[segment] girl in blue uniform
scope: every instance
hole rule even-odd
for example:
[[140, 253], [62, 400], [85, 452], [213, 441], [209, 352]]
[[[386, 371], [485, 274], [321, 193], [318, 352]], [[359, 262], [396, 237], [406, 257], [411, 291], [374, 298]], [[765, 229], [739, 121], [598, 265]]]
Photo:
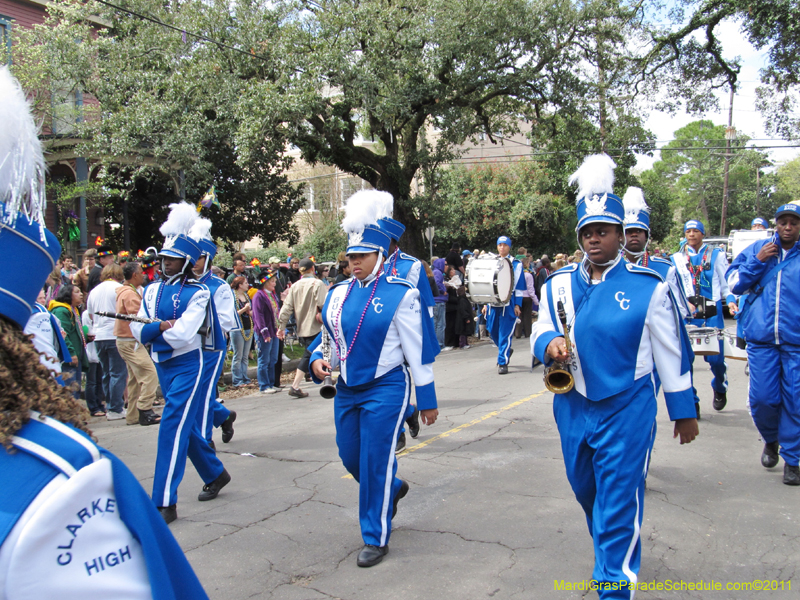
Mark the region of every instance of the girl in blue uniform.
[[[689, 444], [698, 434], [682, 324], [667, 285], [656, 272], [630, 264], [622, 258], [624, 212], [620, 199], [612, 193], [614, 163], [607, 155], [589, 157], [574, 177], [579, 180], [577, 233], [586, 258], [579, 264], [569, 265], [550, 276], [541, 290], [539, 319], [532, 337], [532, 351], [548, 367], [555, 361], [568, 364], [575, 386], [565, 393], [554, 395], [554, 412], [569, 482], [585, 513], [594, 544], [595, 564], [593, 575], [600, 598], [632, 598], [642, 553], [639, 531], [642, 522], [645, 476], [655, 428], [656, 404], [653, 370], [656, 364], [661, 375], [668, 411], [675, 424], [674, 436]], [[572, 352], [567, 354], [563, 327], [555, 310], [559, 304], [563, 305], [572, 345]]]
[[319, 383], [330, 369], [339, 366], [340, 372], [334, 406], [337, 444], [343, 464], [359, 484], [359, 515], [364, 546], [357, 559], [358, 566], [369, 567], [379, 563], [387, 552], [392, 520], [399, 500], [408, 492], [408, 484], [396, 477], [397, 463], [395, 455], [396, 442], [408, 409], [413, 375], [418, 407], [423, 424], [432, 425], [438, 414], [432, 366], [423, 362], [423, 311], [418, 290], [407, 281], [383, 271], [390, 240], [386, 233], [378, 227], [374, 204], [369, 194], [362, 193], [348, 201], [343, 227], [349, 235], [347, 254], [353, 277], [330, 289], [323, 308], [323, 324], [331, 339], [331, 360], [323, 359], [323, 346], [317, 347], [310, 360], [313, 375]]

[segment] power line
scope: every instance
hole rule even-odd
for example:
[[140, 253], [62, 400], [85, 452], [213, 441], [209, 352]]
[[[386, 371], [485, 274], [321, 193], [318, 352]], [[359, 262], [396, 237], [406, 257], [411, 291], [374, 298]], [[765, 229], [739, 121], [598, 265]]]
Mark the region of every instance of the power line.
[[123, 12], [180, 33], [189, 36], [208, 42], [222, 48], [228, 49], [250, 57], [257, 58], [265, 61], [269, 58], [228, 45], [203, 35], [173, 26], [153, 17], [141, 14], [114, 4], [105, 0], [95, 0], [95, 1], [118, 11]]

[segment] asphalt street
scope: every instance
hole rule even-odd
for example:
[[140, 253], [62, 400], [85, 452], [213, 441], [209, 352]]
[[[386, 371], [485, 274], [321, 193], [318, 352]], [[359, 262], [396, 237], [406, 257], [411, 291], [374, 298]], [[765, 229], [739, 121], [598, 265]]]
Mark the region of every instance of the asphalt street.
[[[425, 599], [596, 598], [596, 593], [568, 588], [592, 577], [593, 551], [584, 516], [567, 483], [552, 408], [552, 395], [544, 389], [541, 365], [531, 374], [528, 340], [517, 340], [508, 376], [497, 375], [494, 349], [489, 343], [441, 354], [434, 365], [441, 417], [433, 427], [425, 427], [399, 458], [398, 474], [410, 483], [410, 492], [400, 503], [386, 559], [371, 569], [358, 568], [355, 557], [363, 545], [358, 527], [358, 488], [340, 463], [335, 445], [332, 400], [323, 400], [309, 383], [310, 398], [298, 400], [281, 393], [271, 396], [252, 395], [226, 402], [238, 414], [233, 441], [223, 445], [215, 433], [218, 451], [233, 479], [214, 502], [197, 502], [202, 483], [189, 463], [179, 493], [178, 520], [170, 526], [212, 600]], [[782, 484], [783, 463], [769, 472], [759, 465], [762, 444], [746, 409], [748, 380], [744, 362], [728, 360], [730, 385], [728, 406], [717, 414], [711, 406], [710, 370], [699, 358], [694, 372], [703, 411], [699, 439], [684, 447], [674, 440], [663, 399], [659, 399], [658, 432], [645, 496], [640, 583], [670, 586], [719, 583], [721, 591], [638, 590], [636, 598], [780, 598], [796, 596], [800, 581], [792, 581], [800, 563], [799, 490]], [[124, 460], [150, 492], [158, 429], [94, 419], [91, 425], [100, 443]], [[765, 585], [765, 580], [778, 591], [748, 591]], [[725, 589], [744, 584], [745, 592]]]

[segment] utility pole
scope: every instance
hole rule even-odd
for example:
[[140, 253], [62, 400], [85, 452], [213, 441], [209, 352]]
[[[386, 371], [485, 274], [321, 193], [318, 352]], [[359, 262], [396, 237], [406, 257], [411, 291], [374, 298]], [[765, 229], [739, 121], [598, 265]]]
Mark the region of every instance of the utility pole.
[[724, 168], [723, 199], [721, 215], [720, 231], [719, 235], [724, 236], [726, 229], [726, 222], [728, 203], [729, 181], [729, 175], [731, 140], [735, 137], [736, 131], [732, 125], [733, 110], [734, 90], [734, 84], [730, 83], [730, 100], [728, 126], [725, 133], [726, 143], [726, 148]]

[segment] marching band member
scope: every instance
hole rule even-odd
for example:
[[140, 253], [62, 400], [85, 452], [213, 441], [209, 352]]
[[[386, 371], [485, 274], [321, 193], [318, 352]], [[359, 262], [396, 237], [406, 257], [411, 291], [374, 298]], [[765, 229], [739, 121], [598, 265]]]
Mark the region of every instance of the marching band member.
[[189, 233], [189, 237], [196, 241], [201, 250], [201, 254], [194, 266], [193, 271], [198, 281], [208, 287], [214, 307], [212, 314], [216, 314], [223, 335], [218, 338], [205, 336], [203, 352], [204, 373], [200, 392], [204, 400], [200, 418], [201, 430], [211, 447], [216, 449], [212, 437], [214, 427], [222, 427], [222, 443], [229, 443], [234, 433], [233, 424], [237, 416], [235, 411], [231, 411], [217, 400], [217, 383], [222, 374], [227, 352], [227, 337], [231, 331], [241, 329], [241, 323], [235, 305], [232, 289], [224, 280], [210, 273], [212, 262], [217, 252], [217, 247], [211, 239], [211, 220], [200, 218]]
[[[687, 323], [699, 327], [712, 327], [724, 330], [723, 300], [725, 300], [731, 313], [735, 314], [738, 309], [735, 298], [730, 292], [725, 276], [728, 265], [725, 253], [718, 248], [710, 249], [703, 241], [705, 231], [703, 223], [698, 220], [688, 220], [684, 227], [687, 242], [682, 250], [672, 255], [672, 260], [675, 265], [694, 318], [690, 319]], [[704, 360], [710, 365], [713, 375], [711, 385], [714, 392], [713, 408], [720, 412], [727, 403], [727, 381], [723, 342], [719, 339], [719, 354], [704, 356]], [[697, 392], [694, 388], [696, 415], [700, 418], [700, 407]]]
[[0, 494], [0, 597], [18, 600], [109, 598], [147, 600], [203, 599], [207, 597], [181, 549], [135, 477], [119, 459], [93, 442], [85, 425], [88, 415], [65, 388], [58, 385], [23, 330], [42, 285], [55, 266], [62, 250], [55, 236], [44, 228], [44, 162], [37, 132], [22, 90], [4, 66], [0, 70], [0, 112], [3, 131], [0, 140], [0, 214], [0, 251], [25, 265], [25, 277], [13, 269], [0, 270], [0, 434], [0, 483], [5, 493]]
[[[390, 217], [393, 213], [393, 197], [388, 192], [366, 191], [379, 204], [379, 214], [378, 225], [390, 238], [386, 270], [389, 275], [406, 279], [419, 291], [423, 313], [430, 316], [429, 320], [423, 319], [423, 345], [422, 364], [431, 364], [440, 352], [433, 316], [435, 301], [421, 262], [416, 258], [401, 251], [398, 245], [406, 226]], [[419, 420], [419, 410], [415, 404], [409, 402], [408, 413], [405, 421], [409, 427], [409, 433], [412, 438], [417, 438], [420, 429]], [[406, 445], [405, 431], [403, 430], [398, 438], [396, 452], [400, 452]]]
[[758, 230], [765, 230], [769, 229], [769, 223], [763, 218], [758, 217], [753, 219], [751, 223], [751, 230], [755, 231]]
[[[551, 275], [541, 290], [539, 318], [530, 345], [535, 356], [549, 367], [555, 361], [569, 365], [575, 387], [563, 394], [555, 394], [553, 407], [569, 482], [585, 513], [594, 544], [595, 564], [593, 575], [601, 599], [633, 597], [629, 585], [636, 584], [641, 558], [640, 528], [642, 521], [646, 469], [655, 428], [657, 405], [652, 374], [655, 365], [661, 375], [670, 419], [675, 421], [674, 435], [682, 444], [691, 442], [698, 433], [692, 398], [688, 356], [681, 340], [682, 324], [666, 284], [656, 272], [629, 263], [622, 259], [624, 209], [619, 198], [612, 193], [614, 163], [606, 154], [588, 157], [569, 181], [579, 180], [577, 238], [586, 255], [582, 263], [569, 265]], [[567, 353], [562, 325], [555, 311], [563, 303], [573, 352]]]
[[520, 316], [523, 297], [523, 293], [526, 289], [525, 282], [522, 272], [522, 264], [519, 260], [509, 258], [512, 244], [510, 238], [504, 235], [499, 237], [497, 241], [497, 248], [499, 256], [511, 259], [513, 271], [513, 289], [512, 296], [508, 303], [501, 307], [486, 305], [481, 309], [487, 321], [487, 328], [493, 342], [498, 348], [498, 374], [508, 374], [508, 363], [513, 352], [512, 343], [516, 320]]
[[786, 204], [776, 210], [776, 235], [771, 238], [757, 241], [743, 250], [736, 258], [726, 274], [733, 294], [748, 294], [741, 319], [747, 344], [747, 352], [750, 370], [749, 403], [753, 419], [765, 444], [760, 461], [765, 468], [773, 468], [779, 463], [779, 451], [785, 462], [783, 484], [800, 486], [800, 351], [800, 329], [797, 324], [797, 308], [800, 304], [800, 205]]
[[168, 524], [176, 519], [177, 490], [184, 473], [187, 453], [205, 484], [197, 499], [201, 501], [214, 499], [231, 478], [205, 438], [198, 415], [202, 415], [203, 401], [201, 394], [204, 369], [204, 337], [200, 330], [206, 324], [213, 339], [222, 339], [222, 334], [208, 288], [193, 278], [192, 268], [202, 252], [200, 248], [187, 234], [197, 219], [196, 207], [186, 203], [172, 204], [170, 215], [159, 231], [167, 238], [160, 254], [164, 279], [146, 287], [138, 316], [147, 319], [156, 318], [161, 321], [147, 324], [132, 321], [131, 330], [138, 342], [151, 345], [151, 355], [155, 364], [165, 403], [160, 425], [153, 488], [153, 501]]
[[343, 228], [349, 236], [347, 254], [353, 277], [332, 287], [323, 306], [323, 325], [329, 334], [334, 351], [331, 361], [323, 360], [323, 347], [317, 347], [311, 358], [311, 368], [317, 384], [323, 380], [327, 371], [339, 365], [340, 371], [334, 405], [337, 444], [343, 464], [359, 484], [359, 514], [364, 547], [359, 554], [357, 564], [362, 567], [370, 567], [379, 563], [387, 552], [392, 522], [399, 500], [407, 494], [409, 487], [406, 482], [396, 477], [397, 463], [395, 446], [409, 404], [412, 375], [422, 422], [431, 426], [436, 420], [438, 413], [432, 366], [423, 362], [424, 319], [429, 318], [423, 311], [418, 290], [406, 280], [392, 275], [387, 271], [385, 262], [390, 239], [377, 223], [375, 204], [354, 196], [348, 200]]
[[656, 256], [651, 255], [646, 251], [650, 240], [650, 210], [646, 203], [642, 190], [637, 187], [629, 187], [623, 197], [623, 206], [625, 210], [625, 245], [624, 250], [626, 259], [633, 264], [649, 268], [657, 272], [669, 286], [680, 313], [684, 319], [688, 319], [691, 314], [675, 265], [669, 260]]

